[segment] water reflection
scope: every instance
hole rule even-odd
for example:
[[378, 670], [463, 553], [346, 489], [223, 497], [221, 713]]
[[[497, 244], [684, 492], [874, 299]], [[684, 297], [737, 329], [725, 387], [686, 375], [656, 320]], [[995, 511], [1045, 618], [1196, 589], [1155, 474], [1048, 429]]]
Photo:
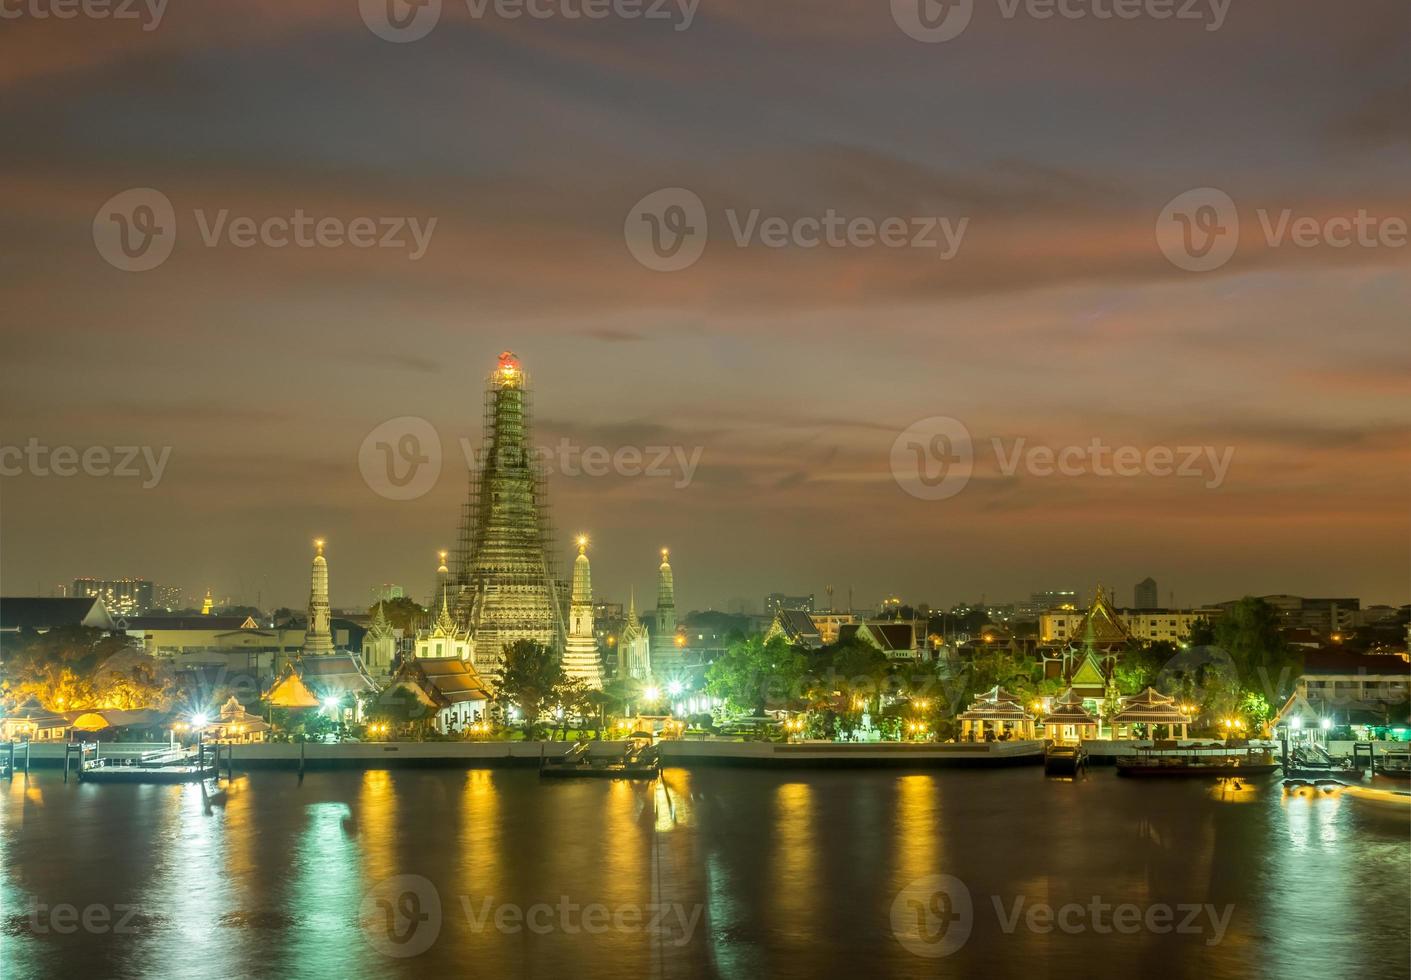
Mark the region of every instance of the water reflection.
[[770, 885], [772, 935], [782, 942], [784, 955], [791, 949], [803, 948], [816, 940], [814, 912], [819, 897], [818, 864], [820, 857], [815, 843], [813, 789], [807, 782], [790, 782], [778, 787], [774, 795], [774, 822]]

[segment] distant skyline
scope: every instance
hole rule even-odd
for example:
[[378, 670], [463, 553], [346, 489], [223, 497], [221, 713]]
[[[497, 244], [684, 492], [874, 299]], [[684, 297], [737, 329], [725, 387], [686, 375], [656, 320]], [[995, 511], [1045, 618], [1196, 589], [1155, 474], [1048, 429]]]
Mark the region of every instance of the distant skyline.
[[[427, 38], [397, 45], [375, 36], [348, 0], [172, 5], [158, 29], [98, 20], [8, 19], [0, 36], [0, 201], [1, 447], [145, 447], [164, 464], [155, 486], [124, 477], [0, 475], [0, 594], [32, 594], [81, 576], [132, 576], [296, 608], [305, 604], [312, 539], [327, 538], [334, 605], [354, 607], [385, 581], [425, 598], [440, 548], [451, 548], [466, 487], [460, 440], [480, 445], [482, 381], [502, 349], [516, 350], [533, 378], [537, 444], [700, 450], [691, 478], [555, 475], [548, 486], [561, 571], [576, 533], [588, 533], [598, 595], [653, 603], [657, 549], [670, 546], [683, 611], [778, 590], [935, 601], [1014, 601], [1044, 588], [1114, 586], [1122, 603], [1148, 574], [1182, 606], [1270, 592], [1407, 603], [1411, 571], [1410, 248], [1268, 245], [1262, 215], [1411, 218], [1411, 45], [1404, 1], [1368, 0], [1346, 17], [1313, 0], [1231, 5], [1218, 30], [1182, 21], [1007, 18], [983, 3], [962, 37], [924, 44], [900, 31], [886, 0], [707, 0], [684, 31], [647, 21], [475, 20], [452, 2]], [[924, 249], [735, 246], [727, 215], [941, 216], [969, 220], [963, 247], [947, 261]], [[202, 243], [199, 212], [258, 218], [304, 214], [437, 219], [424, 251]], [[623, 239], [636, 203], [662, 188], [689, 188], [710, 210], [709, 246], [696, 264], [675, 273], [645, 269]], [[1157, 247], [1157, 219], [1177, 194], [1209, 186], [1239, 202], [1239, 253], [1213, 272], [1178, 269]], [[131, 188], [159, 189], [179, 214], [175, 250], [151, 271], [121, 272], [95, 246], [94, 223], [106, 201]], [[1229, 468], [1209, 477], [1053, 475], [1005, 462], [1024, 450], [1091, 445], [1139, 449], [1207, 448]], [[411, 501], [378, 495], [360, 471], [360, 449], [374, 429], [402, 416], [427, 420], [445, 453], [438, 481]], [[898, 439], [933, 416], [960, 421], [977, 447], [969, 483], [948, 499], [918, 499], [897, 479]]]

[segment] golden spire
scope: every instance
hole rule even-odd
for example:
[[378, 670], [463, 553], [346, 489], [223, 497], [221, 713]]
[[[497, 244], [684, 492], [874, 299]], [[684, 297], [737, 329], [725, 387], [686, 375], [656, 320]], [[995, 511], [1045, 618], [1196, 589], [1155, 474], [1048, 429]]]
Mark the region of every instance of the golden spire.
[[588, 536], [581, 534], [576, 538], [576, 543], [578, 547], [578, 551], [580, 555], [586, 555], [586, 548], [589, 542]]

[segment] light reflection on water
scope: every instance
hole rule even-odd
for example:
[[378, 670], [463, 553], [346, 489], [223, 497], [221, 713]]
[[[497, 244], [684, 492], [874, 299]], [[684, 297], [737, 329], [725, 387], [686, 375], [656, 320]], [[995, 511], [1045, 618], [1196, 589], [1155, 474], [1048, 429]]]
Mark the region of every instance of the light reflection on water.
[[[1037, 771], [904, 773], [669, 770], [660, 782], [566, 780], [550, 784], [520, 769], [308, 774], [263, 773], [241, 778], [215, 800], [204, 799], [198, 787], [68, 785], [48, 770], [0, 787], [0, 886], [4, 976], [330, 976], [677, 977], [1002, 975], [1024, 962], [1044, 977], [1123, 975], [1226, 977], [1299, 975], [1313, 950], [1341, 976], [1406, 977], [1411, 853], [1405, 822], [1373, 815], [1335, 797], [1285, 798], [1274, 780], [1240, 787], [1121, 780], [1101, 770], [1075, 782], [1046, 781]], [[1000, 928], [994, 905], [1085, 902], [1096, 895], [1108, 902], [1233, 904], [1228, 933], [1213, 947], [1204, 935], [1071, 935]], [[960, 877], [974, 897], [975, 928], [967, 945], [942, 961], [906, 951], [891, 933], [890, 904], [909, 881], [940, 873]], [[439, 898], [445, 921], [430, 948], [414, 958], [387, 957], [367, 941], [357, 919], [367, 889], [395, 875], [424, 875]], [[588, 933], [575, 918], [541, 936], [468, 921], [461, 898], [474, 907], [600, 904], [611, 909], [675, 905], [698, 914], [694, 931], [653, 936], [637, 928]], [[36, 932], [29, 914], [33, 902], [139, 907], [134, 934]]]

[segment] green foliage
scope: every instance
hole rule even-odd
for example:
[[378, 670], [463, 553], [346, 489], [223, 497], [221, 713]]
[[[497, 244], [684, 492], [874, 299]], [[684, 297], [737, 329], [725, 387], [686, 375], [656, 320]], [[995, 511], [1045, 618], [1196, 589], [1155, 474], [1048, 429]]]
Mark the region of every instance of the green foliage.
[[368, 611], [368, 616], [375, 616], [378, 604], [382, 606], [384, 616], [393, 628], [402, 630], [404, 635], [410, 634], [420, 622], [424, 622], [430, 614], [428, 610], [410, 598], [400, 597], [373, 604]]
[[1247, 690], [1265, 693], [1277, 698], [1289, 692], [1299, 671], [1301, 657], [1287, 645], [1281, 633], [1281, 621], [1277, 609], [1261, 599], [1245, 596], [1214, 624], [1215, 643], [1230, 655], [1242, 686]]
[[1216, 636], [1213, 626], [1207, 618], [1202, 617], [1193, 621], [1188, 639], [1189, 645], [1194, 647], [1216, 645]]
[[35, 697], [46, 709], [60, 711], [94, 708], [132, 709], [169, 707], [174, 691], [170, 671], [123, 636], [110, 636], [97, 629], [75, 626], [54, 629], [41, 634], [21, 634], [17, 642], [8, 643], [2, 672], [8, 698], [17, 704]]
[[529, 639], [524, 639], [505, 645], [501, 687], [501, 697], [519, 708], [527, 732], [536, 725], [541, 715], [553, 704], [565, 678], [560, 660], [548, 646]]
[[732, 711], [749, 714], [758, 714], [771, 704], [778, 706], [786, 704], [800, 692], [806, 660], [780, 636], [766, 641], [762, 635], [756, 634], [732, 643], [726, 653], [708, 667], [706, 673], [706, 693], [722, 699]]

